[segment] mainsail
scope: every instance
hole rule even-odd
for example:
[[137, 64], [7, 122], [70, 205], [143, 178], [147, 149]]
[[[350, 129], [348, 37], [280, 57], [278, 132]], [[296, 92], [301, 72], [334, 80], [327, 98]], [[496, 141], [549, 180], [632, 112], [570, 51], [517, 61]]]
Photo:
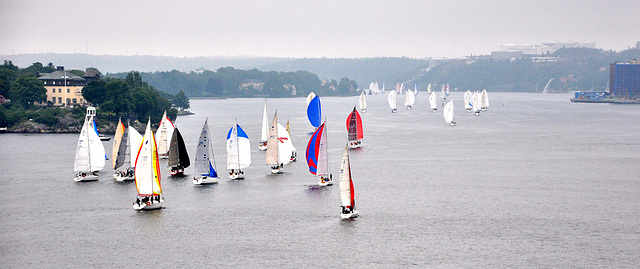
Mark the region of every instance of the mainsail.
[[210, 141], [209, 132], [208, 120], [205, 120], [198, 142], [195, 159], [195, 165], [196, 173], [200, 175], [212, 177], [218, 177], [216, 170], [215, 161]]
[[168, 166], [173, 167], [177, 167], [186, 168], [190, 166], [190, 159], [186, 147], [185, 143], [181, 134], [177, 128], [176, 128], [173, 133], [170, 144]]
[[351, 173], [349, 157], [347, 148], [343, 154], [341, 165], [340, 176], [340, 194], [342, 206], [351, 209], [355, 209], [355, 196], [352, 178]]
[[155, 135], [157, 139], [157, 146], [158, 154], [163, 155], [167, 155], [169, 148], [169, 143], [172, 136], [175, 128], [173, 124], [170, 119], [166, 115], [166, 110], [163, 114], [161, 121]]

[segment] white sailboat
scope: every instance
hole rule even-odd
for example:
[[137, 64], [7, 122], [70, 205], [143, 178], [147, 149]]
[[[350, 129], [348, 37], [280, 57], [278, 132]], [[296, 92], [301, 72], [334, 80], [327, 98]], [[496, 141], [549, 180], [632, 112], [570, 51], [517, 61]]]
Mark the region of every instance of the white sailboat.
[[444, 106], [443, 110], [443, 114], [445, 122], [451, 126], [455, 126], [456, 124], [456, 122], [454, 120], [454, 107], [453, 100], [451, 100]]
[[158, 152], [161, 159], [168, 159], [169, 144], [173, 134], [175, 127], [171, 121], [166, 115], [166, 111], [164, 111], [162, 118], [155, 135], [157, 142]]
[[135, 168], [135, 181], [138, 195], [133, 205], [134, 210], [150, 210], [163, 208], [162, 206], [164, 199], [160, 182], [161, 180], [161, 176], [159, 166], [159, 160], [156, 142], [155, 138], [151, 129], [151, 124], [149, 119], [136, 161]]
[[360, 96], [359, 99], [359, 104], [360, 110], [364, 113], [366, 113], [367, 109], [367, 105], [365, 97], [364, 91], [363, 91]]
[[261, 136], [259, 144], [259, 147], [258, 147], [260, 151], [265, 151], [267, 148], [268, 128], [267, 108], [266, 104], [266, 100], [265, 98], [264, 105], [263, 114], [261, 132]]
[[[74, 164], [74, 171], [76, 175], [74, 179], [76, 181], [95, 181], [99, 179], [99, 171], [105, 167], [105, 149], [97, 134], [92, 127], [93, 117], [92, 115], [88, 115], [85, 119], [81, 132], [79, 136], [77, 146]], [[95, 113], [95, 109], [93, 107], [93, 113]], [[90, 113], [90, 107], [87, 112]]]
[[232, 179], [244, 179], [244, 173], [243, 169], [250, 166], [251, 162], [251, 151], [249, 138], [242, 128], [236, 122], [232, 128], [229, 131], [227, 135], [227, 169], [229, 172], [229, 177]]
[[481, 107], [481, 93], [480, 93], [477, 91], [473, 93], [472, 98], [472, 109], [475, 115], [478, 116], [480, 115]]
[[277, 110], [276, 112], [269, 130], [269, 137], [267, 141], [266, 164], [270, 165], [272, 174], [276, 174], [280, 173], [283, 167], [294, 159], [296, 149], [295, 149], [288, 134], [283, 126], [277, 122]]
[[447, 84], [443, 84], [442, 86], [441, 93], [442, 105], [444, 106], [445, 103], [447, 99], [448, 96], [449, 98], [449, 85]]
[[353, 182], [351, 174], [350, 162], [347, 148], [345, 148], [342, 159], [341, 165], [339, 187], [341, 202], [341, 219], [348, 219], [357, 217], [359, 213], [355, 207], [355, 194]]
[[415, 94], [413, 91], [409, 90], [407, 90], [405, 98], [404, 106], [408, 109], [406, 110], [411, 110], [413, 105], [415, 102]]
[[325, 186], [333, 185], [332, 175], [330, 173], [329, 175], [327, 149], [328, 146], [327, 141], [326, 122], [323, 123], [314, 133], [311, 137], [307, 146], [306, 153], [306, 158], [308, 167], [311, 174], [319, 176], [320, 178], [318, 185]]
[[391, 109], [392, 113], [396, 113], [397, 112], [396, 101], [396, 91], [393, 90], [389, 92], [388, 97], [388, 102], [389, 106]]
[[482, 111], [486, 111], [488, 109], [489, 105], [489, 101], [488, 94], [486, 90], [487, 89], [483, 89], [481, 99], [481, 109]]
[[120, 120], [119, 120], [114, 138], [113, 146], [112, 151], [112, 159], [113, 175], [116, 181], [123, 181], [134, 180], [134, 175], [133, 168], [129, 164], [131, 161], [131, 155], [129, 149], [129, 139], [128, 130]]
[[198, 185], [218, 183], [218, 178], [217, 169], [215, 163], [215, 158], [213, 154], [213, 150], [211, 146], [209, 128], [208, 123], [208, 119], [206, 119], [200, 134], [197, 147], [195, 158], [195, 167], [197, 176], [193, 178], [193, 184]]
[[431, 94], [429, 96], [429, 101], [430, 107], [432, 111], [433, 112], [437, 112], [437, 99], [436, 94], [435, 92], [431, 92]]
[[472, 108], [472, 95], [470, 91], [468, 90], [467, 90], [464, 95], [464, 105], [465, 109], [467, 112], [471, 112]]

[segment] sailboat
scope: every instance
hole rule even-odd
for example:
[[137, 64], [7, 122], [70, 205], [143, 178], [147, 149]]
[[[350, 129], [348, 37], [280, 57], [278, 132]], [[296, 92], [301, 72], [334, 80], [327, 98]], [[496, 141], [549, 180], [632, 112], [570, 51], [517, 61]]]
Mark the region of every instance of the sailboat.
[[472, 98], [472, 109], [474, 113], [474, 115], [478, 116], [480, 115], [481, 107], [481, 93], [480, 93], [477, 91], [473, 93]]
[[358, 216], [359, 212], [355, 209], [355, 195], [353, 182], [351, 173], [350, 162], [347, 148], [346, 147], [342, 157], [340, 176], [339, 187], [341, 202], [341, 218], [344, 219], [354, 218]]
[[316, 95], [309, 103], [307, 109], [307, 115], [310, 122], [313, 127], [317, 128], [320, 126], [321, 122], [321, 104], [319, 96]]
[[266, 100], [265, 98], [264, 106], [262, 123], [261, 132], [261, 136], [258, 148], [259, 148], [260, 151], [265, 151], [267, 148], [268, 128], [267, 108], [266, 104]]
[[272, 174], [276, 174], [280, 173], [283, 166], [291, 162], [293, 158], [296, 154], [295, 149], [288, 134], [283, 126], [277, 122], [277, 111], [275, 112], [269, 131], [269, 137], [267, 141], [266, 164], [270, 165]]
[[245, 132], [236, 122], [232, 128], [229, 131], [227, 135], [227, 170], [229, 170], [229, 177], [232, 179], [244, 179], [244, 172], [242, 169], [250, 166], [251, 162], [251, 157], [250, 140]]
[[129, 150], [129, 139], [128, 130], [121, 121], [119, 118], [119, 120], [114, 138], [113, 146], [112, 151], [112, 158], [113, 176], [116, 181], [121, 181], [134, 180], [134, 175], [132, 167], [123, 167], [126, 169], [118, 169], [125, 165], [130, 163], [131, 155]]
[[455, 126], [456, 124], [456, 122], [454, 120], [454, 107], [453, 100], [451, 100], [444, 106], [443, 113], [444, 119], [446, 123], [447, 123], [451, 126]]
[[393, 90], [389, 92], [388, 97], [388, 102], [391, 109], [392, 113], [396, 113], [397, 112], [396, 101], [396, 91], [393, 91]]
[[443, 107], [446, 101], [449, 94], [449, 86], [448, 84], [444, 84], [442, 85], [441, 94], [442, 103]]
[[358, 112], [354, 106], [353, 111], [349, 115], [346, 121], [346, 125], [348, 133], [348, 144], [350, 148], [359, 148], [361, 145], [361, 139], [363, 139], [363, 127], [361, 118]]
[[432, 91], [429, 97], [430, 109], [431, 107], [432, 112], [437, 112], [437, 100], [436, 93]]
[[327, 136], [325, 126], [326, 122], [322, 122], [324, 123], [314, 132], [309, 141], [306, 150], [306, 159], [310, 174], [319, 176], [320, 178], [318, 185], [323, 186], [333, 185], [332, 176], [328, 171], [327, 142]]
[[215, 158], [211, 146], [209, 128], [208, 123], [208, 119], [206, 119], [200, 134], [198, 142], [197, 147], [195, 158], [195, 168], [197, 175], [193, 179], [193, 184], [198, 185], [218, 183], [218, 178], [217, 169], [215, 163]]
[[405, 100], [404, 104], [407, 109], [407, 110], [411, 110], [413, 105], [415, 102], [415, 94], [413, 91], [409, 90], [407, 90], [405, 98]]
[[[74, 171], [76, 174], [74, 181], [95, 181], [99, 179], [99, 171], [105, 167], [105, 149], [97, 134], [91, 126], [93, 119], [92, 115], [88, 115], [84, 123], [80, 134], [78, 140], [74, 164]], [[90, 107], [86, 113], [90, 113]], [[93, 113], [95, 113], [95, 108], [93, 108]]]
[[481, 99], [481, 109], [482, 111], [486, 111], [488, 109], [489, 105], [489, 101], [488, 94], [486, 90], [487, 89], [483, 89]]
[[130, 160], [130, 167], [126, 170], [130, 172], [130, 180], [133, 180], [135, 177], [135, 170], [136, 158], [138, 154], [143, 138], [141, 134], [132, 126], [129, 123], [128, 132], [128, 138], [129, 148], [127, 154]]
[[175, 128], [173, 124], [170, 119], [166, 115], [166, 111], [164, 111], [161, 121], [155, 134], [157, 141], [158, 155], [159, 153], [160, 158], [164, 159], [168, 159], [169, 144], [173, 134]]
[[184, 169], [190, 166], [190, 159], [186, 147], [185, 143], [181, 134], [176, 127], [172, 135], [168, 156], [168, 166], [171, 166], [170, 173], [172, 176], [183, 175], [184, 173]]
[[464, 95], [464, 105], [465, 109], [467, 112], [471, 112], [472, 108], [472, 95], [470, 91], [468, 90], [467, 90]]
[[366, 113], [367, 109], [367, 105], [365, 97], [364, 90], [359, 97], [359, 102], [360, 110], [364, 113]]
[[155, 137], [151, 129], [151, 124], [149, 119], [138, 154], [137, 155], [135, 166], [135, 178], [137, 193], [136, 201], [132, 204], [135, 210], [146, 210], [161, 209], [165, 198], [162, 196], [161, 179], [158, 154]]

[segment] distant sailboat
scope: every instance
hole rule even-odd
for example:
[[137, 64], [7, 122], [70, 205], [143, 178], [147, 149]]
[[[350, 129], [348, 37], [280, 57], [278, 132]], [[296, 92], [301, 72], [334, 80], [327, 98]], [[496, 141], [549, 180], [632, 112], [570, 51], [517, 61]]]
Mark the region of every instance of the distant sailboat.
[[454, 107], [453, 100], [451, 100], [444, 106], [443, 110], [443, 114], [445, 122], [451, 126], [455, 126], [456, 124], [456, 122], [454, 120]]
[[235, 123], [229, 131], [227, 135], [227, 169], [229, 172], [229, 177], [232, 179], [244, 179], [244, 173], [243, 169], [250, 166], [251, 162], [251, 156], [250, 141], [244, 130], [236, 123]]
[[170, 119], [166, 115], [166, 111], [164, 111], [161, 121], [156, 132], [155, 136], [157, 140], [158, 153], [161, 159], [165, 159], [168, 158], [169, 144], [173, 134], [175, 128], [173, 124]]
[[168, 166], [171, 166], [170, 172], [172, 176], [180, 175], [184, 175], [184, 169], [190, 166], [190, 159], [186, 147], [185, 143], [181, 134], [176, 127], [171, 138], [170, 146], [168, 154]]
[[[131, 161], [131, 152], [129, 149], [129, 131], [119, 119], [116, 129], [116, 133], [115, 133], [112, 151], [112, 158], [113, 176], [116, 181], [125, 181], [134, 179], [134, 174], [132, 167], [122, 167], [126, 164], [128, 166]], [[126, 168], [121, 170], [120, 169], [121, 167]]]
[[437, 112], [437, 100], [436, 93], [432, 91], [429, 97], [430, 109], [431, 107], [432, 112]]
[[[99, 179], [99, 171], [105, 167], [105, 149], [97, 134], [90, 125], [93, 121], [93, 115], [88, 115], [85, 121], [78, 139], [74, 164], [74, 170], [76, 175], [74, 179], [76, 181], [95, 181]], [[93, 113], [95, 113], [95, 108], [93, 108]], [[89, 111], [92, 107], [86, 112], [92, 113]]]
[[442, 85], [441, 94], [442, 103], [443, 107], [446, 101], [449, 96], [449, 86], [448, 84], [444, 84]]
[[486, 90], [487, 89], [483, 89], [481, 99], [481, 109], [482, 111], [486, 111], [488, 109], [489, 105], [489, 101], [488, 94]]
[[361, 145], [361, 141], [363, 138], [363, 127], [361, 118], [358, 112], [354, 106], [353, 111], [349, 115], [346, 121], [346, 125], [348, 133], [348, 144], [350, 148], [359, 148]]
[[391, 109], [392, 113], [396, 113], [397, 112], [396, 101], [396, 91], [393, 91], [393, 90], [389, 92], [388, 97], [388, 102], [389, 106]]
[[319, 96], [315, 96], [310, 102], [308, 105], [307, 110], [307, 116], [310, 122], [313, 127], [317, 128], [320, 126], [321, 122], [321, 104]]
[[198, 185], [218, 183], [218, 177], [213, 150], [211, 147], [210, 136], [208, 122], [208, 118], [204, 124], [199, 137], [195, 158], [195, 167], [197, 176], [193, 178], [193, 184]]
[[477, 91], [473, 93], [472, 98], [472, 109], [474, 113], [474, 115], [478, 116], [480, 115], [481, 107], [481, 93]]
[[467, 112], [471, 112], [472, 110], [473, 103], [472, 102], [472, 95], [470, 91], [468, 90], [467, 90], [464, 95], [464, 105], [465, 109]]
[[415, 94], [413, 91], [409, 90], [407, 90], [405, 98], [405, 100], [404, 104], [407, 109], [407, 110], [411, 110], [413, 105], [415, 102]]
[[359, 102], [360, 110], [364, 113], [366, 113], [367, 109], [367, 105], [365, 97], [364, 90], [359, 97]]
[[264, 151], [267, 149], [268, 128], [267, 108], [266, 104], [266, 100], [265, 98], [264, 106], [262, 123], [261, 132], [261, 136], [259, 144], [259, 150]]
[[269, 137], [267, 141], [266, 164], [270, 165], [272, 173], [275, 174], [280, 173], [283, 167], [294, 159], [295, 153], [295, 149], [288, 134], [283, 126], [277, 122], [277, 111], [275, 112], [269, 131]]
[[354, 218], [358, 216], [359, 212], [356, 210], [355, 203], [355, 194], [353, 182], [351, 172], [348, 150], [345, 148], [343, 155], [341, 164], [339, 188], [341, 201], [341, 218], [344, 219]]
[[133, 208], [136, 210], [146, 210], [161, 209], [164, 201], [162, 193], [158, 154], [155, 138], [151, 129], [151, 124], [149, 119], [145, 132], [136, 160], [135, 169], [135, 179], [138, 196], [133, 204]]
[[332, 176], [329, 172], [327, 152], [328, 151], [327, 136], [325, 127], [326, 121], [314, 132], [309, 141], [306, 150], [306, 159], [310, 174], [319, 176], [320, 178], [318, 185], [323, 186], [333, 185]]

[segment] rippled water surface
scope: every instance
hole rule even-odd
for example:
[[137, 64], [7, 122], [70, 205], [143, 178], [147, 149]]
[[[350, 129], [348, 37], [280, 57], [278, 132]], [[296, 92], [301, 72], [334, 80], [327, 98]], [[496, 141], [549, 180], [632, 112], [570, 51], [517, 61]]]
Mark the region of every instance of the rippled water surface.
[[[491, 108], [477, 117], [463, 111], [462, 93], [455, 92], [457, 127], [446, 126], [441, 113], [429, 112], [426, 92], [418, 94], [413, 111], [400, 108], [397, 114], [390, 113], [384, 96], [368, 96], [369, 111], [362, 114], [364, 129], [363, 149], [349, 151], [360, 218], [347, 221], [340, 220], [338, 186], [313, 187], [318, 180], [308, 173], [303, 155], [312, 129], [306, 118], [306, 98], [268, 99], [269, 119], [277, 108], [280, 122], [291, 121], [292, 141], [298, 149], [299, 161], [286, 166], [284, 174], [272, 176], [258, 145], [263, 99], [191, 100], [193, 116], [179, 117], [176, 122], [193, 157], [199, 132], [207, 116], [213, 135], [213, 144], [218, 170], [226, 168], [225, 137], [235, 118], [251, 138], [253, 165], [245, 171], [246, 180], [232, 181], [223, 177], [218, 185], [194, 186], [188, 177], [171, 178], [164, 159], [162, 169], [165, 209], [151, 212], [136, 212], [130, 207], [136, 195], [135, 183], [115, 183], [108, 168], [104, 169], [98, 182], [78, 183], [73, 181], [73, 164], [77, 134], [0, 134], [0, 267], [21, 268], [114, 267], [155, 266], [159, 268], [186, 267], [296, 268], [301, 267], [362, 267], [366, 268], [415, 267], [609, 267], [614, 268], [637, 267], [640, 255], [640, 105], [572, 104], [567, 94], [536, 94], [490, 93]], [[357, 97], [322, 97], [323, 113], [327, 120], [330, 166], [335, 179], [346, 140], [345, 120], [357, 101]], [[110, 140], [104, 144], [109, 157], [112, 145]]]

